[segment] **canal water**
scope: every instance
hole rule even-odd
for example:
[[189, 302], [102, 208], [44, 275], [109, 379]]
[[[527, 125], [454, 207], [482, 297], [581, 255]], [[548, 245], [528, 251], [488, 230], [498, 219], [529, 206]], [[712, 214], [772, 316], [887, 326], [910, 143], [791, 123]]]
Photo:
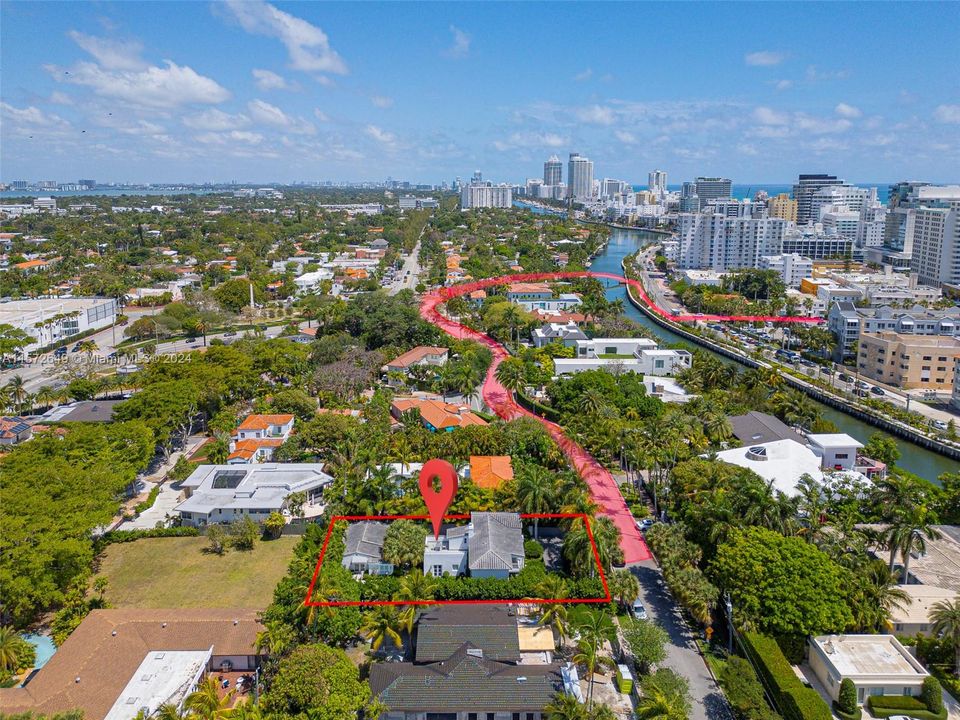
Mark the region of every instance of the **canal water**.
[[[622, 274], [621, 262], [624, 258], [634, 253], [638, 248], [661, 239], [662, 235], [640, 230], [628, 230], [612, 228], [610, 240], [605, 249], [594, 259], [590, 271]], [[957, 471], [957, 462], [900, 438], [896, 438], [902, 456], [897, 465], [936, 484], [939, 474]], [[627, 298], [625, 287], [611, 282], [606, 295], [611, 300], [623, 299], [626, 315], [649, 330], [665, 343], [690, 342], [653, 322], [631, 304]], [[834, 422], [840, 430], [865, 443], [871, 434], [879, 430], [875, 427], [814, 400], [824, 418]], [[717, 355], [725, 361], [730, 362], [727, 358]]]

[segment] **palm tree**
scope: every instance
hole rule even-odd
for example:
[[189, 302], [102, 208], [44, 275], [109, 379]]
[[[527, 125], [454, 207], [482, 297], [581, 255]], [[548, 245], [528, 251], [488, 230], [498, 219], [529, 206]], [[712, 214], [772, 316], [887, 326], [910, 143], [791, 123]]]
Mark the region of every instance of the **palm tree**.
[[[515, 487], [515, 493], [518, 507], [521, 512], [531, 514], [541, 514], [551, 511], [555, 498], [555, 489], [552, 478], [547, 471], [540, 466], [524, 464], [520, 469], [519, 477]], [[538, 528], [539, 518], [534, 518], [534, 537], [538, 539]]]
[[278, 622], [268, 622], [263, 630], [257, 633], [255, 644], [255, 649], [260, 653], [275, 657], [285, 654], [287, 650], [291, 649], [296, 641], [295, 634], [292, 628], [284, 623]]
[[391, 606], [378, 606], [371, 612], [367, 613], [360, 632], [371, 641], [371, 649], [374, 651], [378, 650], [385, 640], [390, 640], [397, 648], [402, 647], [402, 639], [397, 629], [403, 629], [397, 610]]
[[[556, 635], [561, 647], [568, 636], [569, 627], [568, 618], [568, 608], [566, 604], [561, 602], [540, 605], [541, 616], [538, 624], [545, 626], [550, 626]], [[550, 574], [536, 586], [536, 591], [539, 597], [546, 599], [565, 600], [569, 595], [569, 589], [567, 581], [558, 575]]]
[[628, 570], [617, 570], [612, 573], [609, 579], [608, 584], [611, 594], [620, 604], [623, 608], [629, 608], [635, 600], [639, 597], [640, 591], [640, 586], [638, 578]]
[[13, 673], [19, 670], [24, 661], [28, 643], [14, 631], [12, 627], [6, 626], [0, 626], [0, 670], [11, 673]]
[[[406, 601], [424, 601], [433, 599], [437, 583], [434, 577], [426, 575], [419, 569], [415, 568], [401, 579], [398, 591], [394, 599]], [[408, 634], [412, 633], [417, 609], [416, 605], [411, 604], [403, 606], [399, 618], [402, 625]]]
[[19, 375], [14, 375], [7, 384], [6, 388], [9, 394], [9, 398], [12, 402], [18, 415], [22, 410], [22, 406], [28, 395], [23, 378]]
[[577, 645], [578, 650], [572, 659], [574, 663], [585, 665], [589, 679], [587, 708], [588, 712], [592, 707], [594, 683], [594, 671], [598, 661], [600, 659], [598, 646], [587, 639], [581, 639]]
[[184, 720], [187, 716], [185, 713], [181, 712], [177, 705], [173, 703], [166, 703], [160, 706], [159, 706], [152, 718], [156, 720]]
[[887, 542], [889, 547], [894, 548], [899, 552], [903, 561], [902, 584], [909, 584], [909, 567], [911, 556], [914, 551], [924, 555], [926, 551], [926, 539], [935, 540], [941, 538], [941, 533], [935, 528], [936, 516], [924, 505], [909, 508], [895, 520], [888, 530]]
[[653, 688], [650, 693], [645, 693], [638, 704], [636, 713], [639, 720], [685, 720], [689, 717], [690, 703], [679, 693], [670, 693], [658, 688]]
[[869, 633], [881, 632], [887, 628], [893, 610], [903, 610], [912, 603], [911, 597], [897, 585], [897, 577], [882, 560], [874, 559], [864, 568], [853, 574], [854, 586], [850, 598], [856, 626], [858, 630]]
[[221, 699], [217, 682], [213, 676], [207, 676], [185, 700], [183, 706], [193, 716], [206, 720], [224, 720], [231, 716], [231, 702], [236, 690], [230, 690]]
[[497, 367], [495, 373], [496, 380], [508, 391], [514, 393], [519, 391], [524, 387], [526, 372], [524, 364], [519, 358], [511, 357], [502, 361]]
[[51, 407], [56, 401], [57, 395], [55, 390], [50, 386], [45, 385], [40, 388], [34, 397], [34, 400], [38, 407], [42, 409]]
[[585, 708], [575, 697], [564, 692], [559, 692], [554, 697], [552, 701], [544, 707], [544, 711], [548, 720], [587, 720], [587, 714]]
[[577, 403], [578, 410], [588, 415], [594, 415], [600, 413], [607, 403], [602, 393], [596, 389], [591, 388], [583, 392]]
[[960, 595], [951, 601], [941, 601], [932, 605], [929, 614], [933, 634], [947, 640], [953, 645], [955, 657], [955, 674], [960, 676]]

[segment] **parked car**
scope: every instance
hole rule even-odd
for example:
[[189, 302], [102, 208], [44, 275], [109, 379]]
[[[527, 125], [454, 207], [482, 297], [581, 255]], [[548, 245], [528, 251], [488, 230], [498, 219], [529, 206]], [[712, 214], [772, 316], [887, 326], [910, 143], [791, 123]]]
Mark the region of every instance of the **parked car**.
[[223, 333], [223, 337], [233, 337], [237, 335], [236, 331], [230, 331]]
[[870, 393], [862, 388], [859, 387], [854, 390], [854, 394], [858, 397], [864, 398], [869, 397]]
[[838, 377], [839, 381], [846, 383], [853, 381], [853, 377], [848, 375], [845, 373], [840, 373]]
[[875, 395], [881, 396], [885, 395], [885, 394], [884, 390], [876, 386], [874, 386], [870, 388], [870, 393], [874, 394]]
[[940, 420], [933, 420], [931, 425], [938, 430], [946, 431], [948, 428], [948, 423], [944, 421]]
[[633, 617], [639, 620], [645, 620], [648, 618], [646, 610], [644, 606], [640, 600], [635, 600], [631, 608], [631, 613]]
[[68, 350], [66, 346], [61, 346], [55, 350], [53, 354], [55, 358], [60, 358], [66, 356]]
[[649, 529], [656, 521], [651, 518], [647, 518], [636, 522], [636, 526], [643, 532]]
[[859, 379], [856, 383], [856, 387], [861, 388], [867, 388], [869, 387], [868, 383], [865, 382]]

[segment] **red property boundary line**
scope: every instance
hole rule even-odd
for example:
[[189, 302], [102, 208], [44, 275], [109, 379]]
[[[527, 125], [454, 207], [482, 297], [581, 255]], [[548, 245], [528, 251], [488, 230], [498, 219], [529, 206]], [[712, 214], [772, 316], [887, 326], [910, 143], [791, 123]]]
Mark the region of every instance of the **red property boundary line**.
[[[584, 522], [605, 595], [600, 598], [557, 598], [551, 599], [533, 598], [511, 599], [421, 600], [408, 601], [386, 600], [356, 601], [316, 601], [311, 599], [335, 524], [340, 521], [424, 520], [431, 520], [429, 515], [388, 515], [332, 516], [304, 602], [304, 606], [313, 607], [337, 607], [356, 606], [363, 607], [416, 605], [420, 606], [441, 605], [509, 604], [514, 605], [569, 604], [587, 604], [610, 603], [612, 599], [605, 574], [600, 559], [589, 518], [585, 513], [551, 513], [549, 514], [520, 514], [521, 519], [580, 519]], [[471, 516], [467, 514], [444, 515], [443, 520], [468, 520]]]
[[620, 283], [629, 285], [648, 307], [663, 318], [679, 322], [711, 321], [720, 322], [765, 322], [807, 324], [818, 324], [824, 321], [820, 318], [815, 318], [804, 316], [767, 316], [700, 314], [689, 314], [673, 315], [652, 301], [639, 281], [612, 273], [585, 271], [562, 271], [564, 272], [523, 273], [489, 278], [442, 288], [435, 293], [443, 301], [477, 290], [508, 283], [581, 278], [585, 277], [614, 280]]

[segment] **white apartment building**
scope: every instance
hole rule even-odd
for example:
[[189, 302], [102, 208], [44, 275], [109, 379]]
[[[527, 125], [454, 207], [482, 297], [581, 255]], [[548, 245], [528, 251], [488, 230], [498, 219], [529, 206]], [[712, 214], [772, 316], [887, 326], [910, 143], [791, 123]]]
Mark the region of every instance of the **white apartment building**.
[[568, 196], [579, 202], [588, 202], [593, 199], [594, 189], [594, 163], [578, 153], [570, 153], [568, 163]]
[[667, 172], [660, 170], [653, 170], [648, 175], [648, 189], [658, 197], [663, 197], [667, 191]]
[[489, 182], [478, 182], [463, 186], [461, 193], [461, 205], [463, 209], [478, 208], [508, 208], [512, 206], [512, 186], [503, 183], [496, 185]]
[[780, 254], [783, 249], [784, 238], [790, 223], [780, 218], [728, 218], [718, 214], [700, 213], [679, 213], [677, 222], [679, 247], [678, 264], [680, 268], [707, 269], [718, 271], [758, 267], [762, 256]]
[[812, 276], [813, 264], [811, 259], [795, 254], [761, 256], [759, 268], [767, 270], [773, 270], [777, 272], [787, 287], [799, 288], [801, 280]]
[[858, 213], [864, 206], [870, 202], [870, 198], [876, 198], [876, 188], [868, 189], [843, 184], [822, 187], [813, 193], [810, 202], [811, 221], [816, 222], [821, 220], [824, 213], [831, 209], [852, 211]]
[[297, 292], [299, 295], [312, 294], [318, 291], [322, 282], [328, 280], [333, 280], [334, 276], [334, 271], [324, 268], [318, 270], [304, 273], [295, 278], [294, 281], [297, 287]]
[[945, 284], [960, 285], [960, 197], [947, 201], [942, 201], [916, 209], [913, 230], [913, 249], [911, 261], [911, 270], [916, 273], [920, 283], [940, 287]]
[[8, 324], [29, 334], [35, 340], [24, 348], [25, 353], [84, 332], [108, 327], [114, 323], [118, 310], [117, 302], [112, 298], [95, 298], [49, 298], [0, 302], [0, 324]]
[[859, 234], [860, 218], [860, 211], [846, 210], [833, 208], [828, 211], [823, 213], [821, 217], [821, 222], [824, 233], [828, 235], [836, 234], [852, 241], [856, 240]]

